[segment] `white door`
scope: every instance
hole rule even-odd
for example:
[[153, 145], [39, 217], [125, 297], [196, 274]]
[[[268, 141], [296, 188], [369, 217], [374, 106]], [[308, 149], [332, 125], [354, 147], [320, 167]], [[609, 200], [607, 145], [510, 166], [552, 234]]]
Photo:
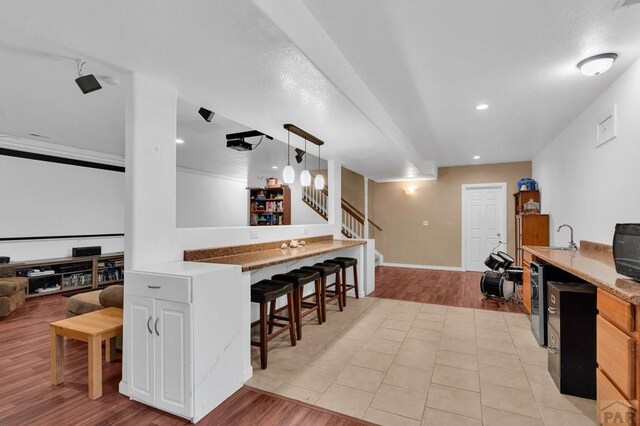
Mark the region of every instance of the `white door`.
[[130, 397], [150, 405], [155, 405], [155, 385], [154, 381], [155, 375], [155, 340], [153, 332], [154, 310], [154, 302], [153, 298], [131, 295], [127, 295], [127, 310], [126, 317], [130, 319], [129, 332], [130, 339], [124, 343], [130, 345], [131, 362]]
[[157, 390], [156, 407], [189, 418], [193, 416], [191, 388], [192, 373], [191, 340], [191, 328], [190, 305], [184, 303], [156, 300], [155, 311], [156, 315], [153, 330], [156, 335], [156, 366]]
[[[485, 260], [500, 241], [506, 242], [506, 184], [488, 184], [484, 185], [463, 185], [463, 248], [464, 268], [469, 271], [483, 271], [487, 269], [484, 264]], [[507, 245], [502, 245], [497, 249], [505, 251]]]

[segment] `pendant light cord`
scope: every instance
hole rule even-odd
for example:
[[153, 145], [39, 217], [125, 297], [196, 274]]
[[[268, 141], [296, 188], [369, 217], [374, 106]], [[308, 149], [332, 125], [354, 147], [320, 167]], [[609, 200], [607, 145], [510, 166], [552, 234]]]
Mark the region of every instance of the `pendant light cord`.
[[307, 141], [305, 137], [305, 158], [304, 156], [305, 161], [305, 165], [304, 167], [306, 171], [307, 169], [307, 154], [306, 156], [307, 150]]
[[290, 164], [290, 131], [288, 131], [288, 147], [287, 151], [288, 167]]

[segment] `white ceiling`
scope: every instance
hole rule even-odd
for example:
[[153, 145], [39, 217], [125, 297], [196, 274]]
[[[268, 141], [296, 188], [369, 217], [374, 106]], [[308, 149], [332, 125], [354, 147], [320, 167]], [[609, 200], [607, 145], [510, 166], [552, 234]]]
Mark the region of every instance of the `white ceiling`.
[[[33, 132], [52, 137], [47, 141], [120, 155], [124, 153], [123, 89], [107, 85], [100, 91], [83, 96], [74, 83], [75, 63], [36, 54], [32, 51], [89, 57], [88, 72], [121, 76], [129, 70], [151, 75], [177, 88], [179, 97], [217, 112], [214, 122], [223, 116], [286, 141], [283, 123], [291, 122], [325, 140], [323, 155], [376, 180], [431, 176], [434, 166], [469, 164], [477, 153], [483, 163], [529, 160], [640, 55], [640, 6], [613, 11], [616, 0], [508, 1], [495, 0], [446, 2], [362, 0], [305, 0], [301, 3], [276, 0], [177, 1], [169, 0], [108, 1], [60, 0], [7, 1], [0, 4], [0, 133], [25, 136]], [[621, 54], [611, 71], [595, 78], [584, 78], [574, 66], [581, 58], [606, 51]], [[197, 135], [204, 121], [199, 116], [178, 118], [180, 131]], [[183, 156], [186, 165], [199, 170], [212, 169], [206, 156]], [[483, 101], [492, 105], [486, 112], [475, 111], [474, 105]]]

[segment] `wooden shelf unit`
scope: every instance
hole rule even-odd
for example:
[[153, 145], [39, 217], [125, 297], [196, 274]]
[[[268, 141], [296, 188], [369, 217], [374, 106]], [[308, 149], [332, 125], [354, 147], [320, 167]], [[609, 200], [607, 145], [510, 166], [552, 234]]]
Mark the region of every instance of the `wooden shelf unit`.
[[515, 202], [515, 245], [516, 265], [523, 266], [523, 246], [527, 245], [532, 246], [549, 246], [549, 214], [525, 214], [524, 204], [531, 200], [540, 203], [540, 194], [538, 190], [527, 190], [518, 192], [514, 194]]
[[[122, 283], [124, 274], [124, 254], [120, 252], [101, 255], [35, 260], [14, 263], [17, 275], [28, 278], [28, 284], [26, 290], [26, 297], [35, 297], [83, 289], [98, 288], [110, 284]], [[54, 271], [54, 273], [46, 275], [29, 276], [29, 271], [36, 269], [47, 271]], [[51, 289], [47, 291], [36, 292], [38, 289]]]
[[270, 226], [291, 225], [291, 203], [290, 188], [286, 186], [274, 188], [248, 188], [249, 194], [249, 203], [248, 222], [250, 226]]

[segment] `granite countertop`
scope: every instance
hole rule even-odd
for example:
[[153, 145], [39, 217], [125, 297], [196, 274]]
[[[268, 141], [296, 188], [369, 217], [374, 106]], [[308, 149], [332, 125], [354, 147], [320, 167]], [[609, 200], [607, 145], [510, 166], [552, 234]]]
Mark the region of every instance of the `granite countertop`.
[[274, 249], [266, 249], [237, 254], [195, 260], [199, 262], [241, 265], [243, 272], [255, 270], [267, 267], [327, 253], [341, 250], [347, 248], [366, 244], [366, 241], [360, 240], [325, 240], [314, 242], [304, 247], [282, 249], [278, 248]]
[[612, 253], [603, 251], [582, 249], [575, 251], [550, 249], [547, 247], [525, 246], [524, 250], [539, 258], [576, 276], [634, 305], [640, 305], [640, 283], [617, 273], [615, 269]]

